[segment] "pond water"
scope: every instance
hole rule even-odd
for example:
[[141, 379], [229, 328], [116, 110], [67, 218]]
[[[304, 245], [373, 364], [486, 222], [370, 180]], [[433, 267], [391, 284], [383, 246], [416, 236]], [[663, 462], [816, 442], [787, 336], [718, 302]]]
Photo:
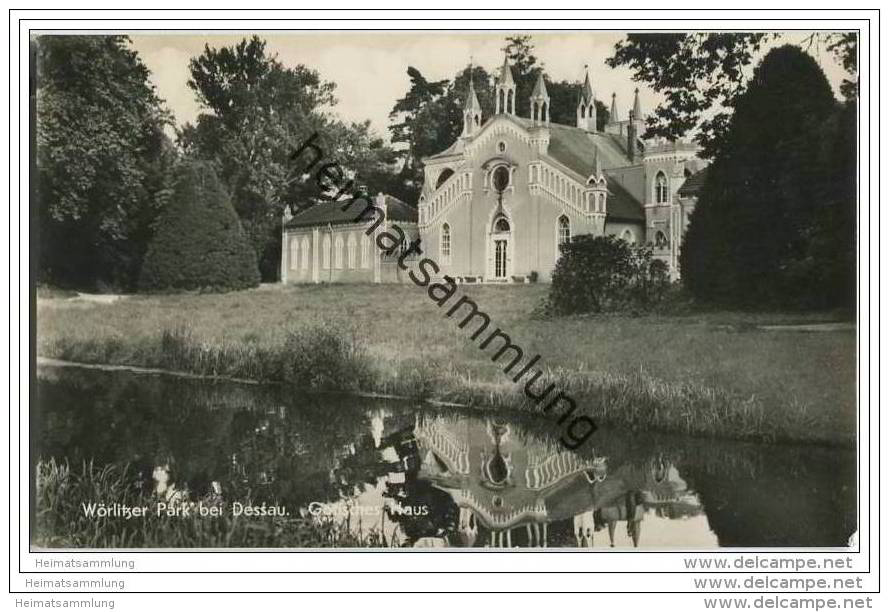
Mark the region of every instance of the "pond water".
[[40, 365], [37, 372], [37, 402], [32, 415], [36, 458], [66, 461], [73, 467], [92, 459], [97, 465], [128, 464], [161, 496], [197, 497], [213, 493], [229, 503], [247, 499], [319, 521], [342, 520], [349, 530], [382, 530], [390, 544], [409, 546], [501, 546], [681, 548], [819, 546], [845, 546], [856, 525], [856, 457], [853, 450], [749, 444], [600, 430], [576, 452], [562, 447], [549, 419], [418, 408], [405, 403], [343, 396], [305, 394], [287, 388], [181, 378], [164, 375]]

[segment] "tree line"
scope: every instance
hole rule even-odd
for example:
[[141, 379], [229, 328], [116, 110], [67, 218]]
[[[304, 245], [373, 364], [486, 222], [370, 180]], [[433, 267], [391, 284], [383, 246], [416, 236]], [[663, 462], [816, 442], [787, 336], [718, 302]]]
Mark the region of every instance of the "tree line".
[[[371, 192], [382, 191], [414, 204], [423, 183], [422, 158], [450, 147], [462, 129], [462, 105], [471, 78], [486, 116], [493, 113], [496, 67], [468, 66], [449, 79], [429, 80], [413, 65], [406, 70], [411, 84], [390, 112], [389, 144], [371, 129], [369, 121], [354, 124], [336, 118], [336, 86], [305, 65], [284, 66], [257, 35], [221, 49], [207, 47], [189, 62], [187, 84], [202, 109], [195, 120], [178, 128], [149, 80], [149, 72], [125, 36], [41, 36], [33, 43], [36, 62], [36, 211], [38, 282], [79, 289], [200, 288], [203, 274], [225, 284], [224, 269], [257, 267], [257, 273], [238, 273], [234, 288], [278, 278], [281, 220], [286, 206], [294, 212], [312, 204], [317, 194], [291, 170], [292, 145], [317, 131], [323, 146]], [[673, 139], [692, 134], [712, 162], [682, 250], [682, 282], [698, 300], [732, 305], [794, 305], [813, 308], [848, 303], [854, 290], [856, 155], [857, 38], [854, 33], [813, 34], [806, 44], [773, 50], [756, 67], [764, 45], [779, 35], [758, 33], [627, 34], [607, 63], [626, 67], [664, 99], [648, 119], [647, 136]], [[517, 114], [528, 117], [530, 92], [543, 65], [535, 55], [533, 40], [526, 35], [506, 37], [504, 46], [517, 86]], [[552, 121], [573, 126], [580, 84], [566, 81], [548, 82]], [[208, 231], [218, 240], [251, 249], [252, 253], [203, 253], [173, 246], [186, 240], [182, 230]], [[821, 44], [848, 72], [838, 101], [806, 45]], [[608, 120], [608, 107], [596, 100], [599, 128]], [[178, 271], [176, 280], [165, 276], [167, 270]]]
[[[422, 183], [421, 157], [446, 149], [460, 132], [462, 103], [471, 71], [463, 70], [451, 80], [427, 81], [415, 67], [407, 69], [412, 87], [393, 105], [390, 145], [370, 128], [370, 122], [346, 123], [335, 117], [336, 86], [305, 65], [284, 66], [257, 35], [219, 49], [208, 46], [189, 62], [187, 84], [202, 109], [196, 119], [178, 128], [149, 80], [149, 71], [124, 36], [42, 36], [33, 44], [36, 61], [37, 232], [39, 280], [43, 283], [88, 290], [131, 290], [160, 283], [173, 288], [187, 288], [186, 278], [203, 274], [218, 281], [218, 271], [228, 263], [194, 261], [195, 248], [182, 244], [180, 266], [197, 265], [197, 270], [183, 271], [173, 280], [157, 273], [174, 265], [152, 263], [151, 283], [142, 274], [145, 258], [161, 249], [149, 247], [160, 227], [173, 234], [178, 223], [189, 228], [205, 217], [219, 239], [218, 215], [228, 219], [223, 207], [205, 200], [221, 195], [234, 207], [241, 228], [226, 228], [235, 244], [240, 231], [246, 235], [263, 281], [277, 280], [281, 245], [281, 220], [286, 206], [294, 213], [312, 204], [316, 195], [293, 171], [289, 158], [294, 144], [317, 132], [323, 145], [370, 192], [384, 191], [410, 203], [416, 202]], [[529, 93], [540, 66], [529, 37], [507, 38], [505, 49], [513, 62], [520, 99]], [[573, 118], [572, 83], [552, 84], [553, 117]], [[486, 112], [493, 113], [493, 77], [483, 67], [475, 67], [471, 73]], [[176, 236], [164, 235], [163, 243], [171, 247]], [[187, 185], [187, 179], [201, 181], [199, 188]]]

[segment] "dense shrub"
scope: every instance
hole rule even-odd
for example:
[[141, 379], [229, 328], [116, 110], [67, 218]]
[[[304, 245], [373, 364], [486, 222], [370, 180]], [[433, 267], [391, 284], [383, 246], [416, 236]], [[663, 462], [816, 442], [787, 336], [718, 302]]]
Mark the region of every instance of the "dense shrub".
[[368, 356], [361, 340], [354, 334], [341, 328], [330, 325], [320, 325], [295, 330], [288, 333], [281, 354], [281, 378], [288, 384], [305, 388], [335, 390], [360, 390], [368, 387], [373, 379]]
[[162, 215], [142, 267], [139, 286], [144, 290], [192, 290], [196, 289], [223, 290], [241, 289], [258, 286], [259, 274], [256, 254], [246, 236], [228, 195], [211, 166], [200, 162], [190, 162], [181, 165], [177, 173], [172, 200]]
[[555, 267], [547, 308], [554, 314], [568, 314], [649, 308], [662, 299], [670, 285], [667, 267], [662, 261], [653, 260], [649, 249], [633, 247], [626, 242], [613, 236], [602, 236], [580, 235], [562, 247], [562, 254]]

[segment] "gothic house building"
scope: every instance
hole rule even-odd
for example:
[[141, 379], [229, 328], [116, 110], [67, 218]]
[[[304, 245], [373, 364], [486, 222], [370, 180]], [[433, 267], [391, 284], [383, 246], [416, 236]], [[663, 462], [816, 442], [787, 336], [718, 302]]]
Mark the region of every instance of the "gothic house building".
[[[435, 259], [443, 275], [451, 276], [458, 282], [510, 282], [549, 281], [560, 252], [559, 246], [579, 234], [613, 235], [637, 245], [650, 245], [656, 258], [666, 261], [673, 277], [678, 277], [678, 250], [700, 187], [703, 167], [696, 145], [688, 142], [643, 140], [644, 120], [637, 89], [631, 112], [622, 120], [616, 96], [612, 94], [610, 116], [602, 131], [597, 128], [595, 92], [588, 73], [578, 96], [575, 125], [561, 125], [550, 121], [550, 101], [544, 73], [540, 74], [530, 97], [531, 118], [516, 114], [516, 87], [510, 64], [505, 60], [498, 74], [495, 114], [485, 118], [471, 80], [464, 104], [462, 134], [448, 149], [424, 159], [424, 184], [416, 208], [416, 219], [405, 210], [400, 213], [420, 238], [424, 256]], [[291, 281], [319, 282], [328, 278], [382, 282], [405, 279], [401, 275], [373, 273], [381, 264], [368, 264], [365, 273], [330, 273], [341, 262], [356, 260], [349, 255], [339, 256], [337, 249], [347, 249], [349, 237], [337, 241], [336, 221], [310, 210], [285, 223], [281, 278]], [[326, 261], [324, 242], [325, 231], [333, 236]]]

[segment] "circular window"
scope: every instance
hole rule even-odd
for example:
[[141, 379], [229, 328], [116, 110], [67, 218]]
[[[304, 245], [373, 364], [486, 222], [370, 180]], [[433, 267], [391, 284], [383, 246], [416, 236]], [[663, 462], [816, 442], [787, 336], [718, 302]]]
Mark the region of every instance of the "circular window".
[[506, 143], [504, 141], [500, 141], [497, 146], [500, 153], [505, 152], [507, 147]]
[[509, 186], [510, 178], [510, 170], [505, 166], [499, 166], [494, 170], [492, 178], [494, 187], [498, 192], [502, 192]]

